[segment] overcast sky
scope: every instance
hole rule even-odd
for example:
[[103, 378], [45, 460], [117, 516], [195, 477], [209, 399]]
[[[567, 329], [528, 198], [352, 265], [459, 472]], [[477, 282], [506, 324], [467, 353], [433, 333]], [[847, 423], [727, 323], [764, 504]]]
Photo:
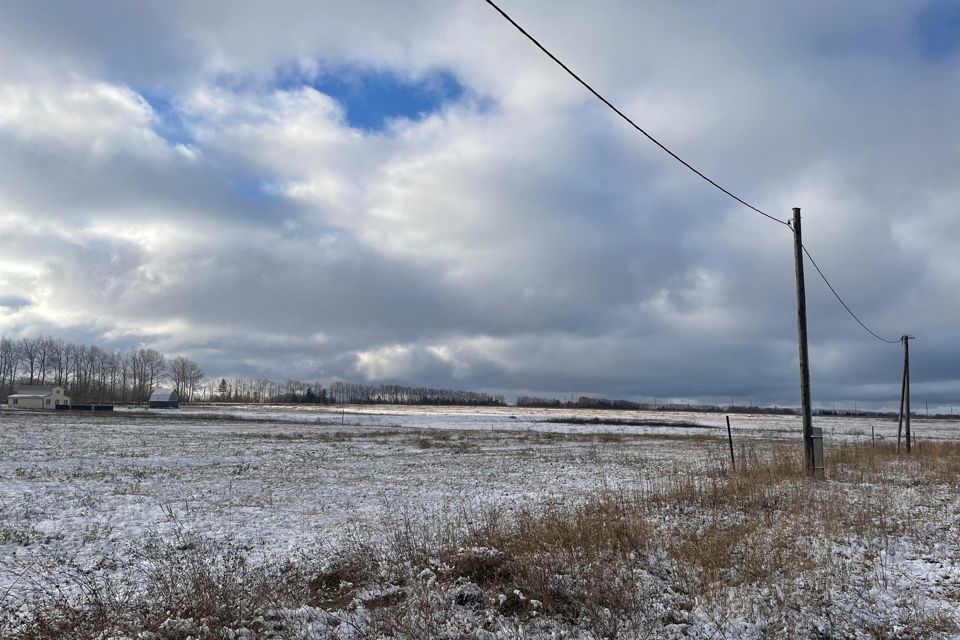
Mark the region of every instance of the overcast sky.
[[[799, 403], [792, 237], [787, 229], [747, 210], [696, 178], [606, 110], [480, 0], [305, 2], [170, 1], [74, 3], [8, 0], [0, 4], [0, 334], [13, 337], [49, 334], [114, 349], [147, 346], [192, 357], [210, 374], [418, 384], [497, 391], [745, 401]], [[644, 127], [728, 188], [781, 219], [802, 206], [805, 243], [866, 324], [887, 338], [912, 333], [913, 403], [960, 404], [960, 6], [955, 2], [598, 1], [502, 0], [503, 7]], [[809, 267], [807, 284], [814, 402], [896, 404], [901, 348], [876, 341], [854, 324]]]

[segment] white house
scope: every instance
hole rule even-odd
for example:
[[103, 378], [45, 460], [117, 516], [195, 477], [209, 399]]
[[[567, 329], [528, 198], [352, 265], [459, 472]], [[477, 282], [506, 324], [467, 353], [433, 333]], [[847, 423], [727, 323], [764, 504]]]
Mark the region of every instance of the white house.
[[64, 394], [63, 388], [58, 386], [34, 384], [35, 385], [15, 385], [15, 393], [8, 397], [8, 406], [27, 409], [48, 409], [52, 410], [59, 406], [70, 406], [70, 398]]

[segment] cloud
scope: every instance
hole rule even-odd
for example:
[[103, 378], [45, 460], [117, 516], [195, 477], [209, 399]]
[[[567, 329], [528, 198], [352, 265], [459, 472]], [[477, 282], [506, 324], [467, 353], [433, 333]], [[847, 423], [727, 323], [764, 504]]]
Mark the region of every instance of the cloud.
[[[628, 397], [739, 398], [794, 404], [797, 378], [792, 244], [788, 230], [742, 208], [686, 171], [605, 109], [481, 2], [383, 4], [372, 0], [353, 3], [286, 2], [281, 9], [256, 3], [112, 3], [58, 7], [16, 1], [0, 8], [0, 64], [9, 69], [0, 87], [0, 331], [8, 335], [54, 333], [120, 348], [143, 344], [196, 357], [209, 374], [363, 380], [548, 393], [595, 393]], [[957, 391], [960, 253], [955, 252], [955, 168], [960, 160], [958, 56], [928, 24], [933, 5], [918, 1], [847, 7], [819, 0], [800, 9], [743, 0], [730, 5], [506, 3], [519, 20], [653, 133], [729, 188], [782, 219], [802, 205], [806, 244], [835, 285], [868, 324], [885, 335], [918, 334], [914, 393], [945, 404]], [[891, 403], [896, 395], [900, 352], [863, 334], [809, 269], [807, 285], [815, 400]]]

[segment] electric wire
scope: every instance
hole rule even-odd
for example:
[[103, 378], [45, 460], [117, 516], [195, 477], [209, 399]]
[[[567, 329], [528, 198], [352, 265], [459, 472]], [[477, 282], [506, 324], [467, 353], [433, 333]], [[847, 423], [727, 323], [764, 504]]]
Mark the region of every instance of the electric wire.
[[856, 322], [865, 330], [877, 339], [883, 342], [891, 344], [898, 344], [902, 342], [902, 339], [892, 340], [887, 339], [877, 334], [864, 324], [850, 308], [838, 293], [817, 264], [805, 246], [801, 243], [801, 248], [817, 272], [830, 290], [843, 307]]
[[[541, 43], [492, 0], [484, 0], [508, 22], [535, 45], [539, 49], [594, 96], [635, 129], [682, 165], [713, 186], [742, 205], [771, 220], [792, 229], [791, 225], [767, 213], [736, 195], [697, 169], [636, 123], [583, 79]], [[802, 249], [821, 278], [839, 302], [852, 318], [866, 331], [875, 338], [888, 344], [899, 344], [902, 339], [890, 340], [879, 335], [866, 326], [837, 292], [806, 248], [801, 244]]]
[[685, 167], [722, 192], [744, 206], [765, 217], [787, 227], [787, 223], [765, 212], [736, 195], [697, 169], [641, 127], [577, 74], [520, 25], [492, 0], [484, 0], [521, 33], [525, 36], [545, 54], [598, 99], [635, 129]]

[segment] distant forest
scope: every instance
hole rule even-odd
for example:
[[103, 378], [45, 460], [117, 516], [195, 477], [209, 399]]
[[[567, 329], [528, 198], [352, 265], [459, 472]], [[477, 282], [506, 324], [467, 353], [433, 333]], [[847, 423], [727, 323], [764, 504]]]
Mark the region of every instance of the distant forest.
[[311, 383], [292, 379], [282, 383], [263, 379], [223, 379], [208, 384], [204, 398], [214, 402], [259, 403], [361, 404], [422, 405], [447, 406], [506, 406], [505, 396], [469, 391], [395, 385], [369, 385], [337, 381], [324, 388], [319, 382]]
[[710, 405], [686, 403], [644, 403], [619, 399], [615, 400], [588, 396], [580, 396], [576, 401], [563, 401], [553, 398], [546, 398], [531, 396], [518, 396], [516, 403], [516, 407], [543, 408], [635, 410], [660, 410], [683, 411], [749, 413], [753, 413], [777, 415], [788, 415], [796, 413], [796, 409], [781, 407], [727, 406], [721, 407], [714, 405]]

